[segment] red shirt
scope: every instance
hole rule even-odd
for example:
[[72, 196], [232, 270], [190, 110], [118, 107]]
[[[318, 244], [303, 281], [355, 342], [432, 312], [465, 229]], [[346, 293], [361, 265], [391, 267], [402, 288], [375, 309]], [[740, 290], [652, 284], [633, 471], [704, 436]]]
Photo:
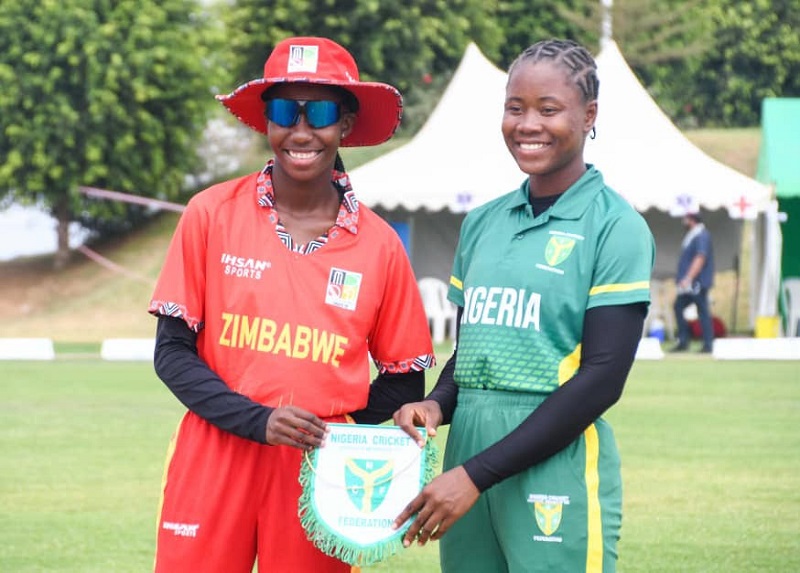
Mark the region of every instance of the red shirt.
[[342, 207], [335, 226], [325, 236], [302, 247], [294, 247], [280, 225], [271, 192], [271, 163], [264, 171], [213, 186], [192, 198], [179, 222], [149, 308], [152, 314], [182, 317], [190, 328], [198, 331], [198, 355], [234, 390], [268, 406], [298, 405], [324, 418], [365, 408], [370, 382], [369, 355], [382, 371], [400, 372], [432, 366], [433, 354], [427, 320], [412, 269], [397, 233], [371, 210], [357, 203], [344, 174], [336, 174], [334, 181], [343, 191]]

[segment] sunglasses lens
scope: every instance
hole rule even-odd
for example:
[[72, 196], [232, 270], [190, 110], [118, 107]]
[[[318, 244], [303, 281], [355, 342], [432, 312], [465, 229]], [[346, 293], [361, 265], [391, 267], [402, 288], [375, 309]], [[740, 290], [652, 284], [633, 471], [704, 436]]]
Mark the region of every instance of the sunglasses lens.
[[308, 123], [313, 128], [321, 128], [329, 126], [335, 123], [339, 120], [339, 105], [335, 102], [327, 100], [318, 100], [316, 101], [310, 101], [305, 104], [305, 112]]
[[302, 103], [296, 100], [284, 99], [268, 99], [266, 114], [269, 120], [282, 127], [290, 127], [296, 125], [299, 120], [301, 108], [304, 113], [310, 127], [317, 129], [329, 126], [337, 122], [340, 117], [340, 108], [337, 102], [326, 100], [315, 100]]
[[267, 116], [269, 120], [282, 127], [290, 127], [296, 124], [299, 116], [300, 105], [298, 101], [286, 99], [272, 99], [267, 102]]

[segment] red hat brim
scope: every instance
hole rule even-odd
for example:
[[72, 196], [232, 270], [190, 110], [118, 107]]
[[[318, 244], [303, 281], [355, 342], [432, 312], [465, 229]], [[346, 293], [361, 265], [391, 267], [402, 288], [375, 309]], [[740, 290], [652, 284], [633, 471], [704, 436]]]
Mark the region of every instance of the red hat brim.
[[402, 95], [397, 89], [387, 84], [375, 82], [329, 82], [315, 81], [311, 82], [298, 78], [259, 78], [242, 85], [227, 95], [217, 95], [216, 98], [240, 121], [254, 130], [266, 134], [268, 130], [265, 114], [265, 103], [261, 98], [262, 94], [272, 86], [281, 83], [297, 82], [336, 86], [340, 87], [352, 93], [360, 103], [352, 132], [342, 139], [340, 145], [346, 147], [370, 146], [382, 143], [391, 138], [400, 124], [403, 107]]

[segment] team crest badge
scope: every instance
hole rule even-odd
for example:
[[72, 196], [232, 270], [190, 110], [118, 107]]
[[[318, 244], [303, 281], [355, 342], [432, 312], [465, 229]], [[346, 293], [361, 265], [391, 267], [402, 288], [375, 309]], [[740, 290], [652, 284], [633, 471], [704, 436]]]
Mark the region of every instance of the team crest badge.
[[291, 45], [287, 68], [287, 73], [305, 72], [316, 73], [318, 64], [318, 46], [311, 46]]
[[392, 460], [345, 459], [345, 483], [347, 492], [351, 501], [362, 513], [369, 514], [379, 507], [384, 500], [391, 484], [394, 464]]
[[575, 239], [571, 238], [556, 236], [551, 236], [545, 248], [545, 257], [547, 264], [553, 267], [557, 266], [569, 257], [576, 243]]
[[331, 267], [327, 286], [325, 303], [330, 305], [352, 311], [356, 309], [362, 278], [362, 274]]
[[559, 502], [534, 502], [534, 512], [537, 524], [544, 535], [549, 536], [556, 532], [561, 523], [563, 504]]
[[[298, 510], [301, 524], [310, 540], [323, 552], [352, 565], [365, 566], [388, 558], [402, 548], [402, 540], [413, 518], [397, 529], [393, 529], [394, 520], [406, 506], [432, 478], [439, 451], [430, 439], [422, 449], [399, 427], [331, 423], [325, 445], [308, 454], [304, 461], [299, 478], [302, 489]], [[424, 428], [417, 428], [424, 437]]]

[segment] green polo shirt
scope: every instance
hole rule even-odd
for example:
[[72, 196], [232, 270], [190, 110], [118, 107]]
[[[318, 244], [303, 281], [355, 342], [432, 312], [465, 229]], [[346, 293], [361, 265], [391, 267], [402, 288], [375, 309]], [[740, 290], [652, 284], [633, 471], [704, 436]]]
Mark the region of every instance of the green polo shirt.
[[590, 164], [583, 176], [565, 192], [551, 208], [535, 218], [529, 200], [529, 180], [524, 181], [520, 188], [470, 212], [463, 221], [447, 298], [464, 308], [459, 337], [455, 381], [461, 387], [549, 393], [572, 377], [579, 366], [581, 341], [585, 311], [591, 307], [650, 302], [650, 279], [655, 256], [654, 239], [644, 219], [621, 196], [605, 185], [601, 173]]

